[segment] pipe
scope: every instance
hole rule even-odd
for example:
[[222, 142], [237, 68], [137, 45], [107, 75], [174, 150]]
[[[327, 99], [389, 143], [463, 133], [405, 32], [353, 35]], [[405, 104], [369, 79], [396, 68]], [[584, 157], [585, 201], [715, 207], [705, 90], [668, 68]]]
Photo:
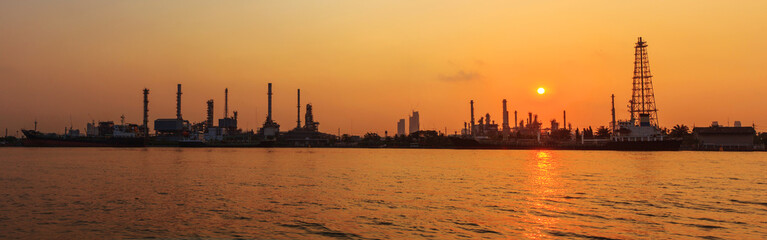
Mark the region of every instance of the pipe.
[[517, 112], [515, 109], [514, 114], [514, 119], [515, 127], [519, 127], [518, 122], [518, 120], [517, 115], [518, 117]]
[[470, 100], [471, 114], [471, 125], [470, 123], [471, 128], [470, 131], [470, 135], [474, 135], [475, 118], [474, 115], [474, 101], [472, 100]]
[[563, 110], [563, 128], [566, 128], [567, 124], [566, 117], [566, 110]]
[[301, 107], [300, 100], [300, 89], [297, 89], [297, 127], [295, 128], [299, 128], [301, 127], [300, 112]]
[[143, 108], [143, 129], [145, 139], [147, 136], [148, 138], [148, 102], [149, 104], [148, 98], [149, 90], [146, 88], [144, 89], [143, 90], [144, 103]]
[[228, 118], [228, 88], [225, 88], [225, 104], [224, 108], [225, 112], [224, 117], [225, 119]]
[[612, 94], [611, 97], [611, 103], [612, 109], [611, 107], [612, 116], [612, 120], [611, 125], [613, 133], [615, 133], [616, 117], [614, 103], [614, 94]]
[[503, 120], [502, 127], [503, 131], [508, 131], [509, 127], [509, 117], [507, 109], [507, 100], [505, 99], [503, 99], [502, 104], [503, 102], [503, 107], [502, 116]]
[[268, 109], [267, 122], [270, 123], [272, 122], [272, 83], [268, 83]]
[[181, 107], [181, 94], [182, 96], [181, 88], [181, 84], [178, 84], [177, 87], [177, 118], [178, 120], [182, 120]]

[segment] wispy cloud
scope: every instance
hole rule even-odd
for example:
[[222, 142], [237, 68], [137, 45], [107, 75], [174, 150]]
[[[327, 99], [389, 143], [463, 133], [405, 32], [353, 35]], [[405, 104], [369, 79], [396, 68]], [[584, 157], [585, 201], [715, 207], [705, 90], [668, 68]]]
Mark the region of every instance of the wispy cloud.
[[481, 74], [475, 71], [469, 71], [461, 70], [451, 75], [447, 75], [441, 74], [438, 77], [439, 80], [446, 81], [468, 81], [477, 80], [482, 78]]

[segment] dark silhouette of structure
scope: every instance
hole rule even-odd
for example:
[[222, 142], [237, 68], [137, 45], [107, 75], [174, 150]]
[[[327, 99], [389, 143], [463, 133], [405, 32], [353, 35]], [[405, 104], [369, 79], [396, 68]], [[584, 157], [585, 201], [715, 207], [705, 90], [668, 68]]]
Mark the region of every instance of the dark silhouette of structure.
[[328, 146], [331, 140], [336, 138], [332, 135], [319, 132], [319, 122], [314, 120], [313, 109], [312, 104], [306, 104], [305, 108], [304, 125], [303, 127], [299, 126], [301, 122], [300, 117], [300, 89], [297, 92], [297, 107], [298, 105], [297, 127], [287, 132], [283, 133], [279, 136], [279, 145], [296, 146]]
[[210, 128], [212, 128], [214, 127], [213, 123], [214, 119], [214, 101], [215, 100], [211, 99], [207, 101], [207, 118], [205, 124], [205, 132], [208, 132]]
[[411, 116], [409, 118], [409, 133], [411, 134], [420, 131], [420, 119], [419, 112], [417, 111], [413, 111]]
[[470, 130], [469, 128], [470, 135], [472, 135], [473, 136], [475, 132], [475, 125], [474, 108], [474, 101], [472, 100], [470, 100], [471, 117], [470, 118]]
[[279, 133], [279, 124], [275, 123], [272, 118], [272, 83], [268, 83], [268, 108], [267, 117], [261, 129], [259, 129], [258, 133], [263, 139], [268, 140], [276, 140], [276, 138]]
[[143, 116], [143, 125], [142, 127], [143, 131], [142, 131], [145, 138], [149, 138], [148, 118], [148, 103], [149, 105], [148, 97], [149, 91], [147, 88], [143, 89]]
[[224, 118], [218, 120], [218, 127], [226, 130], [225, 133], [228, 134], [232, 134], [237, 132], [238, 130], [237, 117], [237, 111], [233, 111], [233, 117], [229, 117], [228, 112], [228, 88], [226, 88], [225, 91], [225, 104], [224, 111], [225, 109]]
[[188, 130], [189, 122], [182, 118], [181, 109], [181, 84], [177, 84], [177, 90], [176, 119], [156, 119], [154, 124], [154, 128], [158, 135], [162, 135], [161, 139], [167, 141], [172, 141], [175, 139], [168, 137], [173, 137], [178, 138], [182, 136], [184, 131]]
[[397, 123], [397, 135], [400, 136], [405, 136], [407, 135], [406, 128], [406, 123], [405, 119], [400, 119]]
[[[567, 124], [566, 114], [566, 110], [563, 110], [563, 123], [562, 127], [565, 128], [566, 128]], [[554, 131], [552, 130], [557, 130], [553, 128], [550, 130]]]
[[311, 104], [307, 104], [306, 107], [305, 120], [305, 124], [304, 128], [309, 131], [318, 131], [318, 128], [319, 122], [315, 122], [314, 120], [312, 106]]
[[224, 114], [224, 118], [228, 118], [228, 88], [225, 88], [225, 104], [224, 108], [225, 112]]
[[181, 88], [181, 84], [178, 84], [177, 87], [177, 118], [178, 120], [182, 120], [181, 107], [181, 94], [182, 96]]
[[655, 102], [654, 93], [647, 51], [647, 45], [640, 36], [635, 47], [635, 56], [633, 78], [633, 83], [632, 100], [630, 100], [630, 106], [631, 120], [636, 126], [646, 122], [653, 126], [658, 126], [657, 111]]
[[614, 101], [615, 97], [613, 93], [611, 96], [611, 110], [612, 116], [611, 127], [611, 131], [614, 132], [615, 132], [616, 128], [616, 121], [615, 106]]
[[502, 131], [504, 139], [507, 139], [510, 133], [509, 117], [509, 113], [507, 109], [507, 100], [503, 98], [502, 103], [503, 104], [502, 111], [502, 115], [503, 119], [502, 126]]
[[[296, 128], [300, 128], [301, 127], [300, 112], [301, 103], [300, 102], [300, 89], [297, 89], [297, 124]], [[307, 108], [309, 108], [309, 105], [307, 105]]]

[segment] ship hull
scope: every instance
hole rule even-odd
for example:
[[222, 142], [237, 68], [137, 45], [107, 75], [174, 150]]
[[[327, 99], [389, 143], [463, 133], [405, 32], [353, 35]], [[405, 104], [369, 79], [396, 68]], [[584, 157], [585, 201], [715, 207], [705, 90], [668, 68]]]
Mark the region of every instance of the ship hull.
[[41, 136], [37, 134], [25, 132], [26, 138], [23, 142], [23, 146], [32, 147], [145, 147], [145, 142], [143, 138], [114, 138], [92, 137], [81, 137], [67, 138], [55, 137]]
[[680, 140], [660, 140], [658, 141], [612, 141], [607, 144], [607, 148], [611, 150], [628, 151], [679, 151], [682, 141]]

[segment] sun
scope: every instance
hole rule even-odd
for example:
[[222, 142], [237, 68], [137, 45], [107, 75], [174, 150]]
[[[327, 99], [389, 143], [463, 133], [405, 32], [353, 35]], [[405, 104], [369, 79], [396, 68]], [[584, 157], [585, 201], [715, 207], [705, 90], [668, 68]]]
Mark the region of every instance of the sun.
[[543, 94], [545, 93], [545, 89], [542, 87], [541, 87], [537, 89], [537, 93], [542, 95]]

